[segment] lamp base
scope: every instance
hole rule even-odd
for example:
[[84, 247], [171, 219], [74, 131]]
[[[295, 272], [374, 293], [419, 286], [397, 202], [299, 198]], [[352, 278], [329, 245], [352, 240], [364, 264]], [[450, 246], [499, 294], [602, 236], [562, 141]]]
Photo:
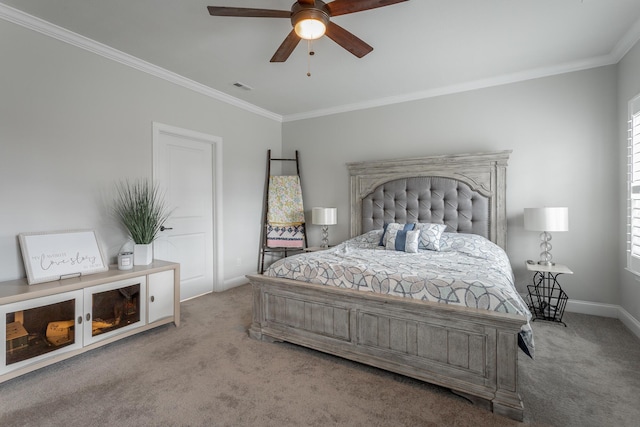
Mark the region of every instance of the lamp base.
[[326, 249], [328, 248], [328, 227], [327, 225], [323, 225], [321, 231], [322, 229], [322, 237], [321, 248]]
[[552, 238], [550, 232], [545, 231], [540, 234], [541, 241], [540, 246], [541, 251], [540, 256], [540, 261], [537, 261], [539, 265], [551, 266], [555, 264], [552, 261], [552, 256], [551, 252], [552, 246], [550, 242]]

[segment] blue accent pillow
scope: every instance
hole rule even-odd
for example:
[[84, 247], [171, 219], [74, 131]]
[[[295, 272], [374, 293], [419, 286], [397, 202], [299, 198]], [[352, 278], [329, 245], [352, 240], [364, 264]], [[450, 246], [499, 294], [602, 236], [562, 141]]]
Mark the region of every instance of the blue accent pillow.
[[409, 253], [417, 253], [420, 236], [420, 230], [401, 230], [393, 229], [388, 231], [388, 236], [386, 242], [385, 249], [388, 250], [403, 251]]
[[415, 224], [413, 223], [404, 224], [394, 223], [385, 223], [383, 226], [383, 232], [378, 246], [386, 246], [386, 242], [387, 232], [390, 230], [400, 230], [409, 231], [414, 229]]

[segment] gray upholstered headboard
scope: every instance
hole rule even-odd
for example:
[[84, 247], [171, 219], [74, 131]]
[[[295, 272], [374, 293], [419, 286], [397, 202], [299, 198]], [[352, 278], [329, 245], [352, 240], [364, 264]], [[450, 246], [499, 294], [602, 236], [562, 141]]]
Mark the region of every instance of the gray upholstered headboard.
[[489, 197], [471, 189], [469, 185], [456, 179], [440, 177], [410, 177], [395, 180], [381, 184], [370, 193], [362, 199], [362, 232], [382, 228], [384, 223], [396, 222], [401, 223], [409, 223], [416, 222], [446, 224], [449, 232], [453, 231], [477, 234], [489, 238]]
[[500, 152], [426, 157], [398, 160], [350, 163], [348, 167], [351, 177], [351, 237], [371, 230], [381, 228], [385, 222], [427, 222], [447, 224], [447, 231], [478, 234], [486, 237], [502, 247], [506, 248], [506, 168], [510, 150]]

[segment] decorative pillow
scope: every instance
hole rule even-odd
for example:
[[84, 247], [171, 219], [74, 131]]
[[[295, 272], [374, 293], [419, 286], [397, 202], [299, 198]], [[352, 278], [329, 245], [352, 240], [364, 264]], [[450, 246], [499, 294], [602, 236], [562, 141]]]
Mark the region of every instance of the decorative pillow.
[[414, 223], [403, 224], [395, 223], [385, 223], [383, 227], [383, 232], [378, 246], [385, 246], [387, 232], [391, 230], [401, 230], [408, 231], [414, 229]]
[[419, 248], [428, 250], [439, 251], [440, 249], [441, 236], [446, 228], [446, 225], [441, 224], [423, 223], [415, 223], [415, 229], [421, 231], [420, 235], [419, 244]]
[[403, 251], [409, 253], [418, 253], [418, 244], [421, 234], [420, 230], [399, 230], [393, 229], [387, 231], [388, 236], [386, 240], [385, 250]]

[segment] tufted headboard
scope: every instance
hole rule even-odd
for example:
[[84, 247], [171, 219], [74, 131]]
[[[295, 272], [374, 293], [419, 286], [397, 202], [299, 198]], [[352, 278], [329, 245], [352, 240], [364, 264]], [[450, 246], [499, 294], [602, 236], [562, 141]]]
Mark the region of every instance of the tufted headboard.
[[425, 157], [397, 160], [347, 163], [351, 182], [351, 237], [382, 227], [385, 222], [428, 222], [446, 224], [448, 231], [479, 234], [506, 248], [506, 167], [511, 150], [499, 152]]

